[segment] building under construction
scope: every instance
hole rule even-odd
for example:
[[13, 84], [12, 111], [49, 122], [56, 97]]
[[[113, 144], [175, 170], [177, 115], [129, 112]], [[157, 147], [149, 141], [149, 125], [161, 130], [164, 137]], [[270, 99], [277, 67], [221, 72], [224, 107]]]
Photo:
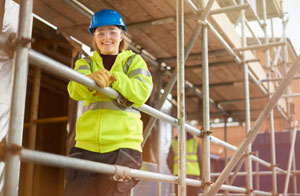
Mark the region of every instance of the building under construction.
[[[152, 93], [146, 104], [136, 108], [142, 112], [142, 119], [144, 123], [143, 166], [141, 170], [130, 169], [126, 175], [141, 180], [132, 191], [132, 196], [147, 195], [175, 195], [175, 184], [178, 184], [178, 195], [182, 196], [186, 195], [186, 186], [198, 186], [201, 190], [200, 195], [299, 195], [300, 141], [297, 131], [300, 118], [300, 96], [299, 73], [300, 61], [291, 42], [286, 36], [286, 28], [288, 19], [283, 0], [110, 0], [0, 0], [0, 24], [2, 28], [0, 43], [1, 49], [8, 56], [3, 60], [11, 60], [12, 71], [10, 91], [5, 88], [1, 51], [0, 56], [0, 79], [1, 83], [0, 108], [1, 121], [0, 125], [1, 139], [6, 138], [6, 143], [1, 142], [2, 159], [5, 164], [1, 177], [1, 195], [10, 196], [20, 195], [29, 196], [63, 195], [65, 182], [65, 168], [72, 168], [114, 175], [119, 172], [115, 165], [101, 164], [68, 157], [68, 151], [74, 144], [76, 121], [82, 110], [82, 103], [70, 99], [66, 88], [70, 80], [81, 83], [116, 100], [120, 94], [112, 88], [99, 88], [91, 79], [80, 74], [73, 70], [75, 60], [88, 55], [92, 47], [92, 40], [88, 30], [92, 15], [99, 10], [106, 8], [117, 10], [124, 18], [128, 31], [126, 37], [130, 50], [141, 55], [146, 62], [153, 78], [154, 86]], [[202, 178], [198, 180], [186, 178], [185, 169], [185, 132], [190, 132], [200, 141], [202, 152]], [[178, 162], [178, 176], [174, 176], [166, 167], [166, 158], [172, 137], [178, 134], [179, 147]], [[18, 22], [17, 34], [5, 34], [5, 15], [11, 15], [10, 23]], [[6, 118], [2, 108], [2, 96], [8, 97], [10, 107]], [[282, 36], [276, 38], [274, 30], [282, 27]], [[274, 20], [282, 20], [281, 27], [275, 27]], [[14, 9], [7, 5], [14, 3]]]

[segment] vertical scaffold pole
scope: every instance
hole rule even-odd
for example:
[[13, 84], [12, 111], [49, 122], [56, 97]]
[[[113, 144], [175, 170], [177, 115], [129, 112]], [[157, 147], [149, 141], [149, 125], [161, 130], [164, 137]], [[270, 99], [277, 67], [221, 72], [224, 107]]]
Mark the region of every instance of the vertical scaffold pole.
[[[207, 26], [203, 26], [202, 33], [202, 71], [203, 84], [202, 88], [203, 94], [203, 134], [204, 132], [203, 141], [203, 152], [202, 175], [204, 182], [203, 194], [206, 195], [206, 194], [209, 190], [209, 185], [210, 184], [206, 183], [211, 181], [210, 176], [210, 142], [209, 138], [210, 126], [210, 117], [209, 86], [209, 77], [208, 56], [208, 33]], [[202, 0], [202, 7], [203, 9], [206, 5], [207, 0]]]
[[[287, 62], [288, 64], [288, 59], [287, 42], [286, 33], [284, 30], [283, 35], [283, 40], [286, 44], [283, 47], [283, 61], [282, 65], [283, 67], [284, 75], [285, 77], [288, 70], [288, 67]], [[289, 129], [291, 125], [291, 119], [290, 102], [291, 97], [286, 97], [286, 104], [289, 121], [288, 124], [289, 128], [288, 126]], [[284, 10], [283, 0], [281, 0], [281, 5], [283, 13], [283, 27], [286, 26], [287, 20], [285, 17]], [[288, 86], [287, 89], [286, 93], [289, 94], [291, 94], [290, 86]]]
[[[21, 45], [16, 46], [14, 66], [13, 72], [12, 97], [11, 107], [10, 109], [9, 130], [7, 140], [8, 147], [14, 144], [22, 145], [23, 126], [24, 120], [25, 103], [27, 83], [28, 63], [28, 53], [29, 49], [25, 46]], [[19, 176], [20, 170], [20, 160], [18, 155], [7, 153], [5, 157], [5, 162], [4, 195], [14, 196], [18, 195]], [[20, 7], [19, 23], [18, 28], [18, 40], [22, 40], [31, 39], [32, 25], [32, 12], [33, 0], [22, 0]]]
[[177, 86], [177, 91], [178, 105], [177, 109], [178, 123], [178, 136], [179, 134], [178, 141], [178, 156], [179, 154], [178, 161], [178, 196], [186, 196], [186, 184], [185, 180], [186, 178], [185, 153], [186, 155], [185, 144], [186, 137], [185, 130], [185, 89], [184, 66], [184, 7], [183, 0], [177, 0], [176, 3], [177, 33], [177, 79], [178, 77]]
[[[284, 40], [286, 44], [283, 47], [283, 64], [282, 62], [284, 73], [284, 75], [285, 77], [288, 69], [288, 55], [287, 40], [285, 28], [286, 28], [288, 20], [285, 14], [285, 11], [284, 0], [281, 0], [281, 5], [283, 17], [282, 18], [282, 22], [284, 31], [283, 32], [283, 40]], [[289, 127], [287, 128], [290, 128], [291, 120], [291, 109], [290, 105], [291, 99], [290, 97], [286, 97], [286, 101], [288, 117], [289, 120], [288, 125]], [[297, 191], [297, 177], [295, 176], [293, 178], [294, 192], [296, 195]], [[287, 94], [291, 94], [291, 89], [289, 85], [287, 88]], [[296, 170], [295, 164], [293, 164], [293, 170]], [[292, 158], [295, 159], [295, 156]], [[294, 160], [293, 162], [295, 162]]]
[[[256, 177], [255, 175], [256, 179], [256, 185], [255, 189], [258, 190], [260, 190], [260, 175], [259, 168], [259, 164], [260, 163], [256, 162]], [[258, 157], [259, 157], [259, 151], [256, 151], [255, 156]]]
[[5, 4], [6, 0], [1, 0], [0, 5], [0, 33], [2, 33], [2, 29], [4, 22], [4, 18]]
[[292, 135], [291, 139], [292, 139], [290, 147], [290, 152], [288, 162], [287, 169], [287, 173], [285, 181], [284, 192], [284, 196], [286, 196], [287, 195], [289, 182], [291, 172], [292, 162], [294, 155], [294, 150], [296, 138], [298, 122], [296, 121], [294, 124]]
[[[275, 137], [274, 118], [274, 114], [272, 109], [270, 112], [270, 123], [271, 135], [270, 133], [271, 139], [271, 153], [272, 173], [272, 180], [273, 194], [276, 195], [277, 193], [277, 181], [276, 166], [275, 168], [276, 162], [275, 143]], [[269, 40], [267, 30], [267, 13], [266, 0], [264, 0], [262, 1], [263, 7], [263, 16], [264, 24], [263, 29], [265, 36], [265, 44], [269, 44]], [[269, 49], [266, 49], [265, 53], [266, 59], [266, 66], [268, 69], [267, 74], [267, 78], [270, 79], [271, 77], [271, 70], [270, 57], [270, 53]], [[268, 88], [269, 100], [271, 97], [271, 83], [269, 80], [268, 84]]]
[[[250, 106], [249, 84], [248, 69], [248, 64], [244, 61], [246, 61], [246, 55], [244, 50], [242, 53], [243, 72], [244, 78], [244, 90], [245, 100], [244, 104], [245, 110], [245, 125], [246, 133], [248, 133], [249, 132], [251, 127]], [[249, 144], [247, 150], [247, 154], [245, 163], [246, 167], [247, 175], [246, 174], [247, 191], [248, 191], [247, 195], [250, 196], [252, 195], [253, 186], [252, 169], [252, 160], [250, 156], [251, 148], [251, 144]], [[246, 28], [245, 23], [245, 10], [241, 10], [240, 12], [241, 16], [241, 22], [242, 42], [241, 40], [242, 47], [246, 47], [247, 43], [246, 42], [246, 37], [245, 32]], [[240, 4], [244, 4], [244, 0], [240, 0]]]

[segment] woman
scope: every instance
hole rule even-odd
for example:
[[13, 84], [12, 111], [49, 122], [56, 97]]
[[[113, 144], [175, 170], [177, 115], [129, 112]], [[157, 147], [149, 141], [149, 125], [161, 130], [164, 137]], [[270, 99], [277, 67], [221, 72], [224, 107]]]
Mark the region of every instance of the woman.
[[[103, 163], [121, 165], [137, 169], [141, 168], [142, 158], [142, 151], [141, 144], [143, 140], [142, 131], [142, 124], [140, 112], [130, 107], [131, 105], [140, 106], [146, 102], [152, 90], [152, 79], [145, 62], [140, 55], [137, 55], [131, 51], [126, 49], [126, 44], [124, 38], [126, 27], [120, 14], [114, 10], [107, 9], [103, 9], [94, 14], [92, 18], [89, 30], [93, 37], [95, 50], [92, 56], [77, 60], [75, 64], [75, 70], [94, 79], [97, 84], [101, 87], [111, 87], [120, 93], [125, 99], [116, 101], [72, 80], [68, 85], [68, 90], [70, 97], [77, 101], [84, 100], [84, 112], [78, 120], [76, 126], [76, 144], [70, 151], [70, 156], [74, 157]], [[110, 176], [96, 173], [67, 169], [66, 174], [67, 183], [65, 190], [65, 195], [94, 195], [125, 196], [130, 194], [130, 190], [137, 182], [132, 179], [125, 182], [112, 180]]]

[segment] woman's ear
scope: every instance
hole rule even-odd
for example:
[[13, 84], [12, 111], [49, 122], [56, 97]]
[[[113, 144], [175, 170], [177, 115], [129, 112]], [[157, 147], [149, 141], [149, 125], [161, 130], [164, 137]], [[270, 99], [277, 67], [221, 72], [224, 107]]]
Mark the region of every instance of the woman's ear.
[[122, 29], [121, 34], [121, 42], [123, 40], [125, 36], [125, 33]]

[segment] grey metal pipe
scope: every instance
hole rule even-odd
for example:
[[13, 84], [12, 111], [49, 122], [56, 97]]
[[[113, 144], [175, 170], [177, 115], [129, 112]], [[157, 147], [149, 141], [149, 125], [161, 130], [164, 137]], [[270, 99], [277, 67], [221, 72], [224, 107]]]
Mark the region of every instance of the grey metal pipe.
[[[10, 114], [9, 122], [8, 126], [7, 145], [10, 146], [13, 144], [21, 145], [22, 143], [23, 128], [25, 108], [26, 91], [27, 85], [28, 59], [28, 48], [20, 44], [16, 47], [13, 74], [12, 94]], [[20, 165], [20, 160], [18, 156], [13, 154], [8, 153], [5, 157], [5, 164], [4, 187], [4, 195], [10, 196], [14, 196], [18, 194], [19, 183]], [[25, 1], [21, 1], [19, 18], [18, 33], [18, 40], [25, 39], [31, 40], [32, 24], [32, 11], [33, 1], [29, 0]]]
[[184, 0], [187, 4], [188, 6], [194, 14], [197, 14], [199, 10], [195, 4], [194, 4], [192, 0]]
[[258, 45], [253, 45], [246, 47], [237, 48], [234, 50], [241, 51], [259, 49], [266, 49], [271, 47], [282, 46], [286, 44], [285, 42], [275, 42], [271, 43]]
[[207, 23], [208, 25], [210, 30], [214, 35], [221, 43], [225, 48], [225, 49], [228, 53], [234, 57], [235, 61], [239, 64], [243, 63], [242, 62], [241, 60], [235, 52], [224, 39], [217, 31], [208, 21]]
[[[159, 25], [168, 24], [176, 22], [176, 16], [172, 16], [170, 17], [169, 17], [142, 22], [135, 23], [127, 25], [127, 27], [128, 29], [141, 28], [149, 26]], [[233, 11], [238, 11], [242, 9], [245, 9], [249, 7], [249, 4], [245, 4], [243, 5], [231, 6], [219, 8], [220, 9], [215, 9], [210, 11], [209, 15], [213, 15], [218, 14], [225, 13]], [[195, 19], [199, 18], [199, 14], [200, 14], [201, 15], [204, 10], [201, 9], [197, 15], [196, 15], [193, 13], [189, 13], [184, 15], [185, 20], [190, 19]]]
[[[244, 161], [243, 158], [239, 163], [232, 175], [233, 175], [230, 179], [228, 178], [226, 179], [225, 184], [229, 185], [233, 185], [232, 184], [234, 181], [236, 177], [239, 172], [238, 172], [240, 169]], [[230, 191], [225, 191], [224, 194], [224, 196], [228, 196], [229, 192]], [[219, 176], [217, 175], [212, 175], [216, 173], [211, 173], [211, 176]], [[226, 165], [228, 161], [226, 161], [225, 164]]]
[[[273, 56], [272, 67], [273, 67], [277, 65], [278, 60], [280, 56], [280, 54], [282, 47], [278, 47], [277, 51], [276, 52], [274, 58]], [[282, 35], [280, 41], [284, 41], [284, 38], [286, 30], [287, 23], [285, 22], [283, 22], [283, 28]], [[284, 21], [284, 18], [281, 19]]]
[[[253, 175], [258, 176], [267, 176], [272, 175], [272, 171], [253, 171]], [[247, 174], [247, 172], [239, 172], [238, 171], [237, 176], [246, 176]], [[212, 178], [213, 177], [216, 177], [220, 175], [222, 173], [218, 172], [216, 173], [211, 173]], [[295, 170], [297, 171], [291, 171], [291, 174], [294, 175], [299, 175], [299, 170]], [[284, 173], [278, 173], [278, 175], [285, 175], [288, 173], [286, 172]], [[236, 173], [232, 172], [231, 171], [230, 176], [232, 176]], [[255, 188], [258, 189], [260, 188]]]
[[[167, 98], [172, 89], [175, 84], [177, 77], [177, 72], [174, 71], [172, 74], [166, 87], [164, 90], [164, 93], [162, 95], [155, 108], [157, 108], [157, 110], [161, 110], [161, 109]], [[154, 126], [157, 119], [158, 118], [151, 117], [146, 126], [143, 134], [144, 140], [142, 144], [142, 148], [144, 146], [147, 140], [150, 135], [151, 131]]]
[[[288, 50], [287, 45], [286, 43], [283, 47], [283, 61], [282, 65], [285, 78], [288, 68]], [[291, 106], [290, 101], [291, 101], [290, 97], [286, 97], [287, 114], [288, 118], [288, 123], [290, 126], [291, 116]], [[287, 32], [283, 31], [283, 37], [282, 37], [284, 41], [285, 42], [287, 43], [286, 33]], [[283, 19], [283, 28], [285, 28], [285, 26], [288, 21]], [[291, 92], [290, 86], [288, 86], [287, 89], [287, 94], [290, 94]], [[281, 6], [284, 11], [284, 6], [283, 1], [280, 2], [282, 3]], [[284, 12], [283, 13], [284, 15]]]
[[177, 85], [177, 100], [178, 104], [177, 108], [178, 128], [177, 126], [178, 132], [178, 160], [178, 196], [186, 196], [186, 181], [185, 183], [186, 175], [186, 132], [184, 124], [185, 124], [185, 89], [184, 61], [185, 63], [184, 56], [184, 5], [183, 0], [176, 0], [176, 18], [177, 24], [176, 22], [177, 30], [177, 80], [178, 78]]
[[[265, 79], [261, 80], [261, 82], [265, 82], [274, 81], [280, 81], [284, 79], [285, 78], [268, 78], [270, 79]], [[300, 79], [300, 76], [296, 76], [292, 78], [294, 79], [292, 80]]]
[[6, 0], [2, 0], [0, 3], [0, 33], [2, 33], [3, 26], [4, 22], [4, 18], [5, 8], [5, 4]]
[[249, 24], [248, 20], [245, 18], [244, 17], [245, 23], [253, 38], [256, 40], [257, 44], [261, 45], [261, 42], [254, 32]]
[[[259, 164], [257, 161], [255, 165], [256, 165], [256, 171], [252, 174], [255, 175], [256, 183], [256, 187], [255, 188], [259, 190], [260, 188], [260, 175], [258, 175], [256, 174], [261, 173], [263, 172], [260, 172], [259, 165]], [[259, 156], [259, 151], [256, 151], [255, 154], [258, 158]], [[270, 173], [273, 174], [273, 172]]]
[[[159, 109], [160, 111], [167, 97], [171, 91], [177, 79], [177, 67], [172, 74], [161, 98], [155, 108]], [[186, 62], [187, 58], [188, 58], [193, 47], [199, 34], [201, 31], [201, 25], [197, 25], [193, 32], [192, 36], [191, 36], [186, 48], [184, 52], [184, 62]], [[144, 138], [144, 140], [142, 144], [142, 146], [144, 146], [146, 142], [157, 119], [151, 117], [147, 124], [143, 134]], [[210, 0], [210, 1], [204, 10], [200, 17], [201, 19], [206, 20], [214, 0]], [[190, 129], [188, 130], [192, 130], [195, 129], [189, 126]], [[197, 130], [197, 132], [193, 132], [196, 133], [199, 135]]]
[[288, 161], [287, 174], [285, 180], [284, 192], [284, 196], [286, 196], [288, 191], [288, 187], [290, 178], [292, 162], [294, 154], [295, 141], [296, 141], [297, 130], [298, 122], [296, 121], [294, 125], [292, 139], [290, 147], [290, 152]]
[[[229, 104], [243, 102], [246, 100], [242, 99], [237, 99], [233, 100], [221, 100], [216, 103], [223, 105], [225, 104]], [[250, 101], [263, 101], [269, 98], [267, 97], [254, 97], [250, 99], [252, 100]]]
[[[232, 185], [236, 177], [239, 172], [242, 165], [243, 165], [244, 159], [242, 158], [239, 163], [235, 170], [235, 171], [230, 179], [229, 183], [227, 184]], [[249, 172], [245, 172], [247, 173]], [[245, 174], [247, 175], [249, 174]]]
[[[270, 136], [271, 144], [270, 143], [271, 150], [272, 176], [272, 182], [273, 194], [277, 194], [277, 177], [275, 165], [276, 165], [276, 160], [275, 143], [275, 139], [274, 120], [274, 114], [272, 109], [270, 112], [270, 124], [271, 132]], [[263, 19], [265, 26], [264, 24], [263, 29], [265, 36], [265, 45], [268, 44], [269, 44], [269, 40], [267, 32], [267, 11], [266, 0], [262, 0], [263, 8]], [[268, 48], [265, 52], [266, 60], [266, 67], [269, 68], [267, 75], [268, 80], [271, 76], [271, 72], [270, 57], [270, 52]], [[272, 84], [268, 83], [268, 91], [269, 99], [271, 96], [271, 85]]]
[[218, 178], [217, 180], [208, 193], [207, 196], [212, 196], [216, 194], [220, 187], [228, 176], [230, 172], [233, 168], [237, 162], [239, 158], [240, 158], [247, 148], [248, 145], [253, 141], [255, 137], [257, 132], [263, 123], [267, 118], [270, 112], [275, 106], [281, 95], [284, 91], [285, 89], [291, 81], [293, 77], [297, 72], [300, 66], [300, 57], [297, 57], [296, 61], [295, 62], [288, 72], [285, 78], [276, 91], [259, 116], [255, 123], [253, 127], [247, 135], [243, 142], [241, 144], [239, 148], [235, 153], [227, 165], [224, 169], [222, 173]]
[[[31, 49], [29, 52], [29, 58], [30, 62], [50, 72], [60, 76], [64, 78], [78, 82], [96, 90], [97, 91], [110, 97], [115, 99], [118, 98], [119, 94], [118, 92], [111, 88], [101, 88], [91, 79], [81, 74], [62, 64], [50, 58]], [[145, 113], [155, 117], [160, 118], [165, 121], [173, 125], [177, 125], [177, 119], [170, 116], [149, 106], [145, 104], [135, 109], [137, 109]], [[186, 123], [187, 130], [191, 132], [193, 134], [200, 135], [200, 130], [197, 129], [187, 124]]]
[[246, 9], [250, 7], [251, 6], [247, 3], [244, 4], [243, 4], [232, 6], [224, 7], [217, 9], [211, 10], [210, 15], [225, 13], [231, 12], [234, 11], [240, 11], [242, 9]]
[[[253, 14], [260, 27], [263, 28], [263, 24], [262, 24], [260, 19], [255, 10], [250, 6], [250, 10]], [[249, 2], [249, 0], [246, 1]]]
[[[203, 26], [202, 29], [202, 79], [203, 105], [203, 133], [204, 135], [202, 140], [203, 142], [203, 146], [202, 175], [203, 179], [206, 183], [211, 181], [210, 172], [211, 172], [210, 165], [210, 138], [209, 134], [210, 130], [210, 111], [209, 90], [209, 72], [208, 51], [208, 33], [207, 26]], [[203, 191], [204, 195], [209, 191], [210, 185], [208, 184], [204, 184]], [[203, 8], [206, 4], [207, 0], [202, 0], [202, 6]]]
[[[243, 75], [244, 77], [244, 86], [243, 84], [244, 90], [244, 95], [245, 121], [245, 128], [246, 134], [250, 131], [251, 125], [250, 104], [249, 80], [248, 72], [248, 64], [244, 62], [246, 61], [246, 55], [244, 50], [242, 53]], [[246, 180], [247, 190], [252, 190], [253, 188], [252, 167], [252, 160], [249, 153], [252, 151], [251, 148], [251, 144], [249, 144], [247, 148], [246, 155], [245, 167], [247, 172]], [[242, 48], [245, 48], [247, 45], [245, 31], [246, 31], [245, 24], [245, 10], [241, 10], [240, 12], [241, 18], [241, 29], [242, 35], [241, 40]], [[249, 191], [246, 195], [251, 196], [252, 195], [251, 191]], [[240, 3], [243, 4], [245, 0], [240, 0]]]
[[[292, 167], [293, 171], [290, 172], [294, 174], [297, 172], [296, 169], [296, 157], [295, 152], [294, 150], [293, 160]], [[295, 175], [293, 175], [293, 186], [294, 194], [297, 194], [297, 176]]]
[[248, 71], [249, 76], [253, 82], [257, 85], [262, 92], [266, 95], [268, 94], [267, 90], [263, 87], [265, 86], [262, 86], [260, 82], [254, 75], [250, 70], [249, 73]]
[[[21, 160], [25, 162], [32, 162], [32, 163], [45, 165], [63, 168], [69, 168], [88, 171], [93, 172], [102, 173], [110, 175], [114, 175], [117, 169], [115, 165], [106, 164], [102, 163], [85, 160], [74, 158], [43, 152], [35, 151], [27, 149], [22, 149], [20, 156]], [[150, 180], [154, 181], [167, 182], [177, 184], [178, 180], [178, 177], [171, 175], [162, 174], [158, 173], [145, 171], [134, 169], [128, 168], [129, 174], [131, 177], [143, 180]], [[230, 186], [226, 185], [222, 185], [221, 188], [222, 190], [226, 190], [238, 192], [245, 192], [246, 190], [242, 188], [238, 187]], [[192, 179], [186, 179], [186, 184], [190, 186], [201, 186], [202, 182], [198, 180]]]

